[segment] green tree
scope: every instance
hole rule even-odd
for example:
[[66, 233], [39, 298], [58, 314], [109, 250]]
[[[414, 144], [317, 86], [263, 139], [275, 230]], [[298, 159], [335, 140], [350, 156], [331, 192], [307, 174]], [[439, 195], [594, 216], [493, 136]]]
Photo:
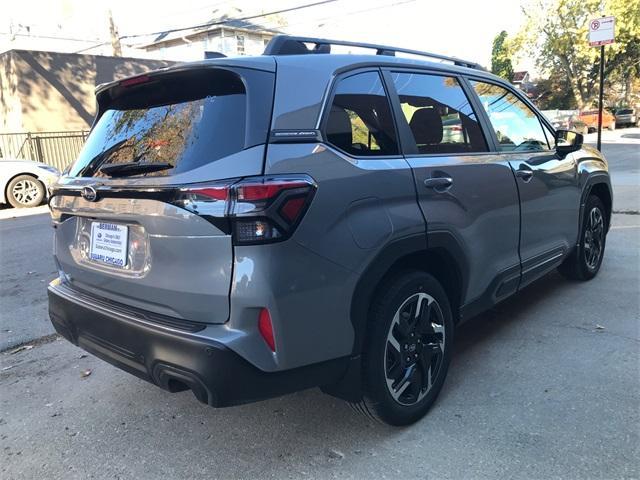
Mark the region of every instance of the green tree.
[[539, 69], [548, 77], [560, 75], [566, 79], [566, 83], [577, 107], [581, 109], [592, 106], [597, 100], [599, 75], [599, 49], [588, 45], [588, 31], [589, 21], [602, 15], [614, 15], [616, 19], [616, 43], [606, 47], [605, 77], [610, 85], [614, 83], [628, 85], [626, 97], [630, 99], [633, 95], [634, 79], [638, 77], [640, 66], [640, 0], [529, 0], [523, 7], [527, 20], [515, 39], [515, 43], [525, 55], [530, 55], [535, 58]]
[[507, 32], [503, 30], [494, 38], [491, 59], [491, 72], [509, 81], [511, 81], [513, 74], [513, 70], [507, 38]]

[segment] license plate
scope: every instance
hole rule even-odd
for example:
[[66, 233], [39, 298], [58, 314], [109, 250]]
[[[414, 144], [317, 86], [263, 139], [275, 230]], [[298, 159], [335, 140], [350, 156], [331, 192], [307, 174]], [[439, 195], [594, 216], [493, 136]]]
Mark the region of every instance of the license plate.
[[119, 267], [124, 267], [127, 263], [128, 227], [117, 224], [101, 222], [92, 222], [91, 229], [90, 256], [91, 260]]

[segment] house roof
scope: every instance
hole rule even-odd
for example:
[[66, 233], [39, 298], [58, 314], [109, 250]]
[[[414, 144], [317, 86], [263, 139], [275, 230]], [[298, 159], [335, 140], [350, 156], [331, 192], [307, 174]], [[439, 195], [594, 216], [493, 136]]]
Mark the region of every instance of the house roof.
[[250, 22], [246, 20], [229, 18], [227, 14], [213, 18], [205, 24], [207, 26], [193, 28], [188, 30], [183, 30], [176, 32], [167, 31], [160, 34], [150, 42], [140, 46], [144, 48], [155, 47], [171, 41], [186, 38], [190, 38], [223, 29], [270, 35], [282, 33], [281, 31], [274, 29], [267, 28], [261, 25]]
[[513, 83], [520, 82], [524, 81], [525, 77], [528, 75], [528, 71], [517, 71], [519, 72], [514, 72], [513, 75], [512, 81]]

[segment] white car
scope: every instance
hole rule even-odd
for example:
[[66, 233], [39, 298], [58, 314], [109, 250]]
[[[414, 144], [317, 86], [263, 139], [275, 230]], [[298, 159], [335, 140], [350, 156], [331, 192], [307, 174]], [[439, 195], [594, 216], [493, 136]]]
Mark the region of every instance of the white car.
[[47, 196], [48, 187], [57, 181], [60, 173], [56, 168], [45, 164], [28, 160], [12, 159], [0, 159], [0, 204], [8, 203], [16, 208], [32, 207], [40, 205]]

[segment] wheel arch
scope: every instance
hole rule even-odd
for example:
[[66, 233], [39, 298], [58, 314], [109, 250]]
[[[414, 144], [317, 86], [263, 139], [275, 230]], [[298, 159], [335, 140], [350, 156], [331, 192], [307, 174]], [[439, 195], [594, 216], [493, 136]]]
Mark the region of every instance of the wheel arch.
[[434, 276], [443, 286], [450, 302], [455, 324], [460, 320], [460, 309], [466, 289], [468, 267], [462, 248], [453, 234], [449, 232], [433, 232], [426, 235], [422, 233], [390, 242], [379, 252], [362, 273], [353, 294], [350, 314], [354, 332], [354, 342], [351, 359], [346, 374], [337, 384], [321, 387], [324, 392], [351, 402], [359, 402], [362, 397], [362, 384], [361, 355], [368, 328], [367, 322], [372, 300], [385, 280], [403, 270], [412, 269], [422, 270]]
[[8, 203], [8, 192], [9, 186], [14, 179], [20, 176], [26, 175], [32, 177], [40, 183], [43, 188], [45, 193], [45, 198], [48, 194], [46, 186], [43, 181], [39, 178], [37, 174], [28, 171], [26, 172], [20, 172], [15, 174], [9, 178], [7, 180], [5, 184], [4, 189], [0, 190], [0, 203]]
[[391, 242], [379, 253], [363, 272], [355, 289], [351, 306], [351, 320], [355, 333], [353, 355], [360, 355], [367, 329], [368, 313], [374, 296], [385, 280], [403, 270], [415, 269], [427, 272], [435, 277], [442, 285], [449, 299], [455, 322], [457, 323], [467, 284], [468, 269], [466, 260], [459, 242], [450, 232], [442, 231], [425, 235], [421, 234]]
[[613, 195], [609, 175], [603, 172], [601, 173], [594, 173], [589, 176], [583, 190], [580, 207], [580, 231], [582, 231], [582, 224], [584, 216], [584, 210], [586, 206], [586, 202], [590, 195], [596, 195], [604, 204], [606, 211], [607, 228], [610, 227], [612, 212], [613, 214]]

